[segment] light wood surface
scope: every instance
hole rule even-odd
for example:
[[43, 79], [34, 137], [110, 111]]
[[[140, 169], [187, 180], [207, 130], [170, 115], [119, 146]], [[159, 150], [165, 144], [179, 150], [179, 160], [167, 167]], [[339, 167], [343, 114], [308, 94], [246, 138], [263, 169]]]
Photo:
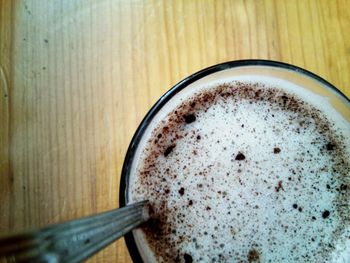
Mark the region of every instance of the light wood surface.
[[[294, 64], [312, 71], [331, 82], [350, 97], [350, 1], [321, 0], [309, 1], [299, 0], [249, 1], [130, 1], [98, 0], [94, 1], [76, 0], [48, 1], [42, 0], [22, 1], [0, 0], [0, 208], [0, 233], [41, 226], [118, 207], [119, 181], [124, 155], [135, 129], [152, 104], [168, 89], [186, 76], [208, 66], [225, 61], [249, 58], [272, 59]], [[90, 262], [131, 262], [122, 238], [92, 258]]]

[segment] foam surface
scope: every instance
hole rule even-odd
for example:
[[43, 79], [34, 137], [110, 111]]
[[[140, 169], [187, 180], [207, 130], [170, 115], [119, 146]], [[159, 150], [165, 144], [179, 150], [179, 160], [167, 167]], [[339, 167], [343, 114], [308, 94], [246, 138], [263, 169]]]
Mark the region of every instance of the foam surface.
[[349, 253], [349, 224], [350, 125], [333, 110], [326, 109], [327, 115], [312, 103], [319, 100], [318, 96], [292, 89], [285, 83], [270, 84], [244, 80], [227, 82], [206, 87], [187, 98], [165, 117], [155, 123], [143, 143], [144, 150], [140, 151], [131, 177], [130, 202], [149, 199], [151, 221], [135, 232], [138, 244], [149, 243], [141, 253], [150, 261], [171, 262], [318, 262], [340, 261], [340, 255]]

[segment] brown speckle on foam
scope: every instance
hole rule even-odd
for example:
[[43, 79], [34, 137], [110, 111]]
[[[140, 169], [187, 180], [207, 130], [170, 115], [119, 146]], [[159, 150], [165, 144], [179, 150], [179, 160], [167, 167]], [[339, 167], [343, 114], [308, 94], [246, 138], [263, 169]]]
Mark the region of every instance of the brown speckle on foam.
[[185, 252], [184, 257], [185, 263], [192, 263], [193, 261], [192, 256], [186, 253]]
[[184, 119], [187, 124], [194, 122], [196, 120], [196, 116], [193, 114], [187, 114], [189, 115], [184, 115]]
[[326, 149], [330, 151], [334, 150], [336, 147], [337, 146], [333, 143], [327, 143], [326, 145]]
[[167, 147], [164, 152], [164, 156], [166, 157], [172, 152], [176, 145], [171, 145]]
[[242, 161], [240, 160], [245, 160], [246, 157], [245, 156], [243, 153], [240, 152], [236, 155], [235, 160]]
[[281, 149], [279, 147], [275, 147], [273, 150], [274, 154], [277, 154], [281, 152]]
[[179, 192], [180, 195], [183, 196], [185, 192], [185, 189], [182, 187], [181, 187], [178, 192]]
[[328, 210], [325, 210], [322, 214], [322, 216], [324, 219], [329, 217], [330, 213]]
[[281, 190], [285, 191], [284, 190], [284, 189], [282, 185], [282, 181], [278, 181], [276, 188], [275, 186], [275, 191], [278, 192]]
[[256, 249], [251, 249], [248, 253], [248, 262], [259, 262], [260, 258], [259, 253]]

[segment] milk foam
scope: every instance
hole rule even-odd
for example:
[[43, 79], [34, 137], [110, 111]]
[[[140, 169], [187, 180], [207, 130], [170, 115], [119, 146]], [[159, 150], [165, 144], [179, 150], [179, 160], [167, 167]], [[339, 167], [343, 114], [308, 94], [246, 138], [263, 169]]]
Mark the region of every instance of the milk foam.
[[[148, 199], [152, 205], [151, 214], [154, 218], [153, 225], [134, 231], [141, 254], [146, 261], [215, 262], [304, 262], [346, 262], [350, 249], [348, 239], [350, 232], [348, 217], [349, 211], [349, 197], [350, 125], [333, 108], [326, 99], [285, 81], [251, 76], [237, 79], [224, 80], [184, 92], [161, 110], [143, 137], [136, 154], [130, 178], [129, 202]], [[222, 93], [205, 97], [221, 88]], [[271, 95], [271, 101], [259, 99]], [[262, 95], [254, 93], [260, 89]]]

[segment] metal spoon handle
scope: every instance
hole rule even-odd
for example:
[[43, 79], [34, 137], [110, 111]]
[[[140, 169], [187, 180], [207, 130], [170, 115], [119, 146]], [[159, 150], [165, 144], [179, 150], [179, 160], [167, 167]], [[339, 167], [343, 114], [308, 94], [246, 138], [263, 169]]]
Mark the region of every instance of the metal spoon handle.
[[148, 201], [141, 202], [132, 204], [125, 207], [94, 215], [33, 231], [0, 239], [0, 263], [2, 258], [10, 262], [80, 262], [97, 252], [147, 220], [146, 205]]

